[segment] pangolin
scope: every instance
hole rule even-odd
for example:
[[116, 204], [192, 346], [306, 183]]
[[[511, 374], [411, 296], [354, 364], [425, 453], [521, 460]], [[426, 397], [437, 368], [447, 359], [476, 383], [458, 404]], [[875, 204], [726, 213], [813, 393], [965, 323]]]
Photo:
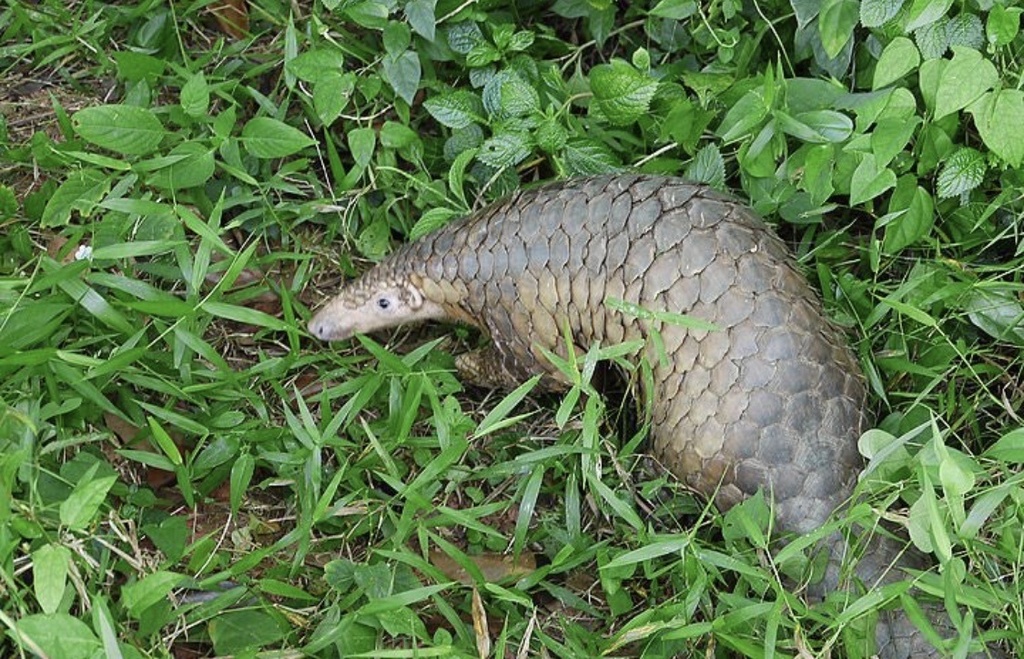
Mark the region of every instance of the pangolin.
[[[514, 386], [541, 372], [552, 389], [564, 385], [563, 376], [544, 355], [544, 349], [559, 354], [660, 334], [660, 341], [647, 341], [644, 355], [653, 369], [650, 434], [655, 456], [686, 484], [726, 509], [761, 489], [773, 503], [779, 529], [803, 534], [820, 526], [849, 499], [862, 464], [856, 445], [865, 423], [866, 390], [861, 371], [842, 331], [824, 315], [820, 302], [784, 244], [755, 212], [728, 196], [678, 178], [638, 175], [606, 175], [547, 185], [520, 192], [404, 246], [346, 286], [310, 320], [308, 330], [322, 340], [339, 340], [417, 320], [448, 319], [480, 328], [491, 338], [488, 346], [457, 358], [458, 371], [478, 385]], [[889, 611], [876, 624], [876, 652], [885, 659], [941, 656], [900, 611]], [[889, 564], [909, 564], [898, 543], [873, 534], [855, 572], [868, 588], [904, 577]], [[845, 541], [837, 534], [822, 542], [831, 558], [818, 594], [837, 588]], [[713, 323], [713, 330], [667, 322], [657, 312], [685, 315]], [[931, 611], [940, 631], [951, 629], [940, 611]], [[632, 304], [654, 313], [629, 313]]]

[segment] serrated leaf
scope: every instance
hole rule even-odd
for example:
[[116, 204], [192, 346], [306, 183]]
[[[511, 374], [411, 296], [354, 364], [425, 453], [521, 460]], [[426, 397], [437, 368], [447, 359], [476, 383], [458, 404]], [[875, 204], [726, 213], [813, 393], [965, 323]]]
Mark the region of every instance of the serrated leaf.
[[1004, 89], [986, 93], [968, 108], [974, 119], [975, 124], [985, 144], [995, 154], [1012, 167], [1019, 167], [1024, 161], [1024, 92], [1014, 89]]
[[984, 44], [984, 33], [981, 21], [976, 15], [969, 13], [962, 13], [949, 20], [946, 32], [949, 46], [963, 46], [979, 50]]
[[417, 54], [411, 50], [407, 50], [396, 57], [388, 55], [384, 58], [383, 67], [384, 77], [398, 95], [411, 106], [420, 82], [422, 73], [420, 60]]
[[529, 137], [521, 133], [502, 133], [484, 141], [477, 154], [477, 158], [482, 162], [498, 169], [512, 167], [526, 159], [531, 154]]
[[405, 13], [410, 25], [414, 31], [428, 41], [433, 42], [435, 38], [436, 22], [435, 7], [436, 9], [436, 0], [410, 0], [405, 7]]
[[433, 208], [424, 213], [417, 221], [412, 228], [409, 234], [409, 240], [413, 241], [438, 229], [446, 225], [453, 219], [462, 215], [457, 211], [446, 208]]
[[157, 149], [166, 134], [164, 127], [154, 113], [147, 109], [126, 105], [102, 105], [83, 109], [75, 113], [72, 118], [72, 123], [77, 133], [85, 140], [97, 146], [127, 155], [146, 155]]
[[468, 55], [471, 50], [480, 42], [484, 41], [484, 36], [477, 23], [470, 21], [463, 21], [453, 24], [448, 28], [447, 37], [448, 44], [453, 52], [463, 55]]
[[923, 59], [930, 60], [942, 57], [950, 47], [947, 33], [948, 19], [943, 18], [937, 21], [922, 27], [914, 32], [915, 41]]
[[523, 117], [533, 113], [539, 111], [540, 103], [538, 92], [519, 75], [511, 71], [503, 71], [491, 78], [484, 87], [482, 98], [484, 109], [494, 118]]
[[268, 117], [255, 117], [244, 125], [241, 135], [241, 140], [247, 151], [255, 157], [266, 159], [286, 157], [315, 144], [315, 140], [297, 129], [278, 120]]
[[935, 120], [962, 109], [976, 100], [999, 83], [999, 75], [994, 65], [979, 52], [970, 48], [955, 47], [953, 58], [942, 71], [936, 96]]
[[90, 215], [94, 207], [106, 196], [110, 189], [111, 181], [109, 177], [98, 171], [87, 169], [72, 174], [63, 182], [51, 196], [44, 208], [41, 219], [41, 226], [45, 228], [63, 226], [69, 223], [72, 214], [75, 210], [86, 216]]
[[433, 118], [448, 128], [457, 129], [465, 128], [475, 123], [483, 123], [484, 107], [479, 97], [474, 93], [464, 90], [459, 90], [440, 96], [436, 96], [426, 100], [423, 105]]
[[563, 152], [564, 163], [567, 176], [580, 176], [613, 173], [621, 170], [621, 164], [616, 158], [615, 154], [603, 144], [588, 138], [577, 138], [569, 140]]
[[917, 68], [920, 62], [920, 55], [918, 50], [911, 40], [904, 37], [896, 37], [886, 46], [881, 55], [875, 69], [872, 89], [876, 90], [891, 84]]
[[611, 124], [621, 126], [633, 123], [646, 113], [658, 88], [658, 81], [638, 71], [630, 64], [621, 60], [614, 60], [610, 63], [596, 66], [590, 71], [590, 83], [595, 102]]
[[859, 6], [857, 0], [826, 0], [822, 7], [818, 19], [818, 27], [822, 45], [828, 58], [836, 58], [851, 39], [859, 18]]
[[850, 186], [850, 205], [856, 205], [875, 198], [896, 185], [896, 174], [891, 170], [878, 164], [873, 154], [864, 154], [863, 158], [852, 176]]
[[693, 181], [705, 183], [715, 188], [722, 189], [725, 185], [725, 171], [724, 160], [716, 144], [710, 143], [700, 149], [696, 154], [693, 160], [686, 169], [686, 177]]
[[954, 0], [915, 0], [909, 11], [906, 25], [904, 28], [906, 32], [910, 32], [926, 25], [933, 23], [943, 17], [952, 5]]
[[893, 18], [899, 11], [903, 5], [905, 0], [862, 0], [860, 7], [860, 21], [863, 26], [869, 28], [881, 26]]
[[960, 148], [949, 157], [943, 165], [939, 173], [937, 183], [937, 193], [940, 198], [946, 198], [962, 194], [974, 189], [983, 181], [987, 166], [983, 154], [972, 148]]

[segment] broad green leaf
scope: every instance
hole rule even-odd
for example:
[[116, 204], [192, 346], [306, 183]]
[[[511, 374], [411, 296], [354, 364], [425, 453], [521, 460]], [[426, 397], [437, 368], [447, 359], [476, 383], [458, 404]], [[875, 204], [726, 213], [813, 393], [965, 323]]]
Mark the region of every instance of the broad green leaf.
[[650, 10], [650, 15], [672, 20], [683, 20], [697, 13], [698, 7], [696, 0], [661, 0]]
[[211, 179], [215, 171], [215, 159], [214, 154], [210, 147], [197, 142], [185, 142], [175, 147], [170, 153], [170, 157], [181, 158], [167, 166], [160, 168], [145, 179], [147, 183], [163, 190], [183, 190], [202, 186]]
[[44, 209], [40, 223], [42, 227], [47, 228], [67, 225], [70, 221], [73, 212], [77, 211], [87, 217], [91, 215], [94, 207], [110, 192], [111, 177], [93, 169], [84, 169], [70, 175], [51, 196]]
[[376, 0], [368, 0], [363, 2], [356, 2], [352, 4], [345, 3], [344, 14], [361, 27], [372, 29], [382, 29], [386, 26], [389, 13], [388, 6], [383, 2]]
[[60, 504], [60, 515], [61, 523], [73, 530], [83, 530], [94, 522], [105, 499], [107, 494], [116, 481], [116, 476], [93, 478], [90, 474], [87, 479], [77, 484], [71, 494]]
[[284, 638], [287, 631], [287, 625], [282, 619], [258, 608], [221, 612], [206, 624], [216, 656], [251, 656], [258, 650], [272, 645]]
[[888, 166], [892, 161], [909, 143], [921, 120], [918, 116], [908, 118], [888, 118], [879, 120], [871, 134], [870, 142], [872, 151], [879, 166]]
[[346, 136], [350, 152], [357, 166], [361, 168], [367, 167], [371, 161], [376, 144], [376, 133], [374, 129], [370, 128], [356, 128], [349, 131]]
[[389, 21], [383, 32], [383, 42], [386, 54], [396, 57], [408, 49], [411, 44], [411, 32], [409, 27], [406, 23], [398, 21]]
[[589, 77], [594, 100], [600, 110], [612, 125], [621, 126], [633, 123], [648, 111], [650, 103], [658, 89], [658, 82], [649, 76], [636, 70], [633, 66], [623, 60], [614, 60], [610, 63], [598, 65], [591, 69]]
[[984, 453], [984, 455], [993, 459], [1010, 463], [1024, 463], [1024, 426], [1010, 431], [1002, 436], [990, 447]]
[[896, 175], [892, 170], [878, 164], [873, 154], [864, 154], [860, 164], [854, 172], [850, 184], [850, 205], [856, 205], [877, 197], [896, 185]]
[[384, 58], [383, 67], [384, 77], [398, 95], [408, 104], [412, 105], [419, 85], [422, 73], [419, 56], [413, 50], [408, 50], [396, 56], [389, 55]]
[[144, 155], [155, 151], [167, 133], [157, 116], [149, 110], [129, 105], [101, 105], [83, 109], [73, 115], [72, 121], [76, 131], [83, 139], [98, 146], [126, 155]]
[[868, 28], [879, 27], [894, 18], [906, 0], [862, 0], [860, 6], [860, 21], [863, 26]]
[[184, 112], [188, 115], [195, 118], [205, 117], [209, 111], [210, 95], [209, 86], [202, 71], [189, 77], [182, 87], [180, 95], [180, 104]]
[[916, 179], [912, 175], [901, 178], [890, 200], [889, 213], [902, 213], [885, 225], [883, 249], [888, 254], [895, 254], [906, 247], [915, 243], [930, 234], [934, 221], [934, 203], [930, 194], [916, 183]]
[[1019, 347], [1024, 347], [1024, 308], [1013, 290], [979, 286], [971, 290], [963, 304], [972, 323], [998, 341], [1014, 344]]
[[319, 120], [326, 126], [331, 125], [340, 115], [348, 103], [355, 88], [356, 77], [351, 73], [333, 73], [329, 75], [325, 75], [316, 82], [313, 89], [313, 106]]
[[947, 159], [940, 170], [937, 182], [937, 193], [940, 198], [952, 197], [972, 190], [982, 183], [987, 167], [984, 155], [974, 149], [965, 147], [957, 150]]
[[270, 159], [287, 157], [315, 144], [315, 140], [297, 129], [278, 120], [268, 117], [256, 117], [247, 122], [241, 133], [241, 140], [248, 152], [258, 158]]
[[914, 0], [909, 12], [904, 30], [910, 32], [934, 22], [942, 18], [953, 4], [953, 0]]
[[1010, 166], [1016, 168], [1024, 162], [1024, 92], [1014, 89], [1004, 89], [986, 93], [968, 108], [974, 119], [975, 124], [986, 146]]
[[71, 552], [64, 546], [53, 544], [46, 544], [32, 552], [32, 573], [33, 589], [37, 600], [44, 613], [53, 614], [58, 610], [66, 592], [68, 570], [71, 559]]
[[300, 54], [286, 63], [286, 70], [301, 80], [308, 82], [316, 83], [328, 77], [336, 77], [344, 73], [344, 56], [340, 50], [333, 48], [321, 47]]
[[751, 135], [756, 128], [760, 127], [768, 115], [769, 109], [759, 90], [750, 90], [729, 110], [716, 132], [724, 143], [730, 143]]
[[433, 42], [435, 38], [436, 20], [435, 7], [436, 9], [436, 0], [410, 0], [405, 7], [405, 13], [411, 27], [417, 33], [428, 41]]
[[999, 84], [999, 76], [994, 65], [977, 51], [969, 48], [955, 47], [952, 59], [942, 71], [935, 99], [935, 120], [964, 108], [979, 98], [987, 91]]
[[818, 19], [818, 26], [822, 44], [829, 58], [836, 58], [842, 51], [852, 36], [859, 19], [859, 5], [857, 0], [824, 0]]
[[139, 581], [125, 585], [121, 591], [121, 603], [133, 618], [139, 619], [149, 607], [164, 599], [172, 589], [176, 587], [187, 579], [182, 575], [164, 571], [158, 571], [148, 575]]
[[482, 102], [476, 94], [465, 90], [460, 90], [430, 98], [424, 102], [424, 106], [433, 118], [448, 128], [457, 129], [464, 128], [475, 123], [483, 123], [484, 107]]
[[102, 654], [102, 644], [87, 625], [79, 619], [64, 613], [27, 615], [13, 622], [17, 634], [12, 635], [16, 640], [19, 635], [31, 640], [31, 645], [19, 644], [26, 655], [36, 656], [36, 650], [42, 651], [47, 657], [65, 659], [93, 659]]
[[875, 68], [874, 77], [872, 88], [876, 90], [891, 84], [916, 69], [920, 62], [920, 55], [917, 48], [910, 39], [903, 37], [896, 37], [884, 49]]
[[796, 114], [791, 118], [807, 129], [811, 132], [803, 139], [808, 142], [815, 143], [838, 143], [845, 142], [853, 132], [853, 121], [844, 114], [830, 110], [815, 110]]
[[1021, 7], [1005, 7], [996, 3], [989, 11], [986, 23], [986, 29], [988, 42], [996, 47], [1000, 47], [1010, 44], [1016, 37], [1020, 29], [1021, 15], [1024, 11]]

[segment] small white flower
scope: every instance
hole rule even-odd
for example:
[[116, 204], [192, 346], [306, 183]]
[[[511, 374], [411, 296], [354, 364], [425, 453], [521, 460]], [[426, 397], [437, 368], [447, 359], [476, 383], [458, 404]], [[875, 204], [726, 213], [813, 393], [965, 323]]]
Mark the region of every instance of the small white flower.
[[91, 260], [93, 251], [90, 245], [80, 245], [77, 249], [75, 253], [75, 259], [80, 261], [81, 260]]

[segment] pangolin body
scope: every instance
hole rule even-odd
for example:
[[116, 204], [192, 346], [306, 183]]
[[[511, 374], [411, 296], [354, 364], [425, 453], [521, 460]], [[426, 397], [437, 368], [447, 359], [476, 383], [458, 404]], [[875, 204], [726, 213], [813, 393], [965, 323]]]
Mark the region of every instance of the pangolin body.
[[[818, 300], [784, 244], [751, 209], [707, 187], [672, 178], [635, 175], [614, 175], [574, 180], [523, 191], [403, 247], [342, 290], [309, 323], [311, 333], [325, 340], [336, 340], [418, 319], [449, 319], [479, 327], [491, 337], [490, 348], [461, 359], [460, 370], [483, 384], [514, 385], [537, 373], [548, 374], [556, 387], [561, 376], [542, 354], [544, 349], [566, 356], [568, 334], [576, 351], [660, 334], [664, 353], [648, 340], [645, 356], [653, 368], [651, 436], [655, 455], [683, 481], [725, 509], [762, 489], [774, 505], [780, 529], [801, 533], [815, 529], [848, 500], [862, 464], [856, 446], [864, 423], [865, 387], [858, 365], [841, 331], [825, 317]], [[938, 655], [899, 613], [877, 624], [878, 652], [885, 658]], [[683, 314], [715, 324], [714, 330], [694, 330], [641, 313], [639, 318], [604, 303], [617, 299], [651, 311]], [[857, 573], [872, 586], [897, 554], [896, 545], [878, 540]], [[837, 566], [846, 544], [836, 537], [826, 542]], [[833, 566], [823, 589], [835, 588], [839, 576]]]

